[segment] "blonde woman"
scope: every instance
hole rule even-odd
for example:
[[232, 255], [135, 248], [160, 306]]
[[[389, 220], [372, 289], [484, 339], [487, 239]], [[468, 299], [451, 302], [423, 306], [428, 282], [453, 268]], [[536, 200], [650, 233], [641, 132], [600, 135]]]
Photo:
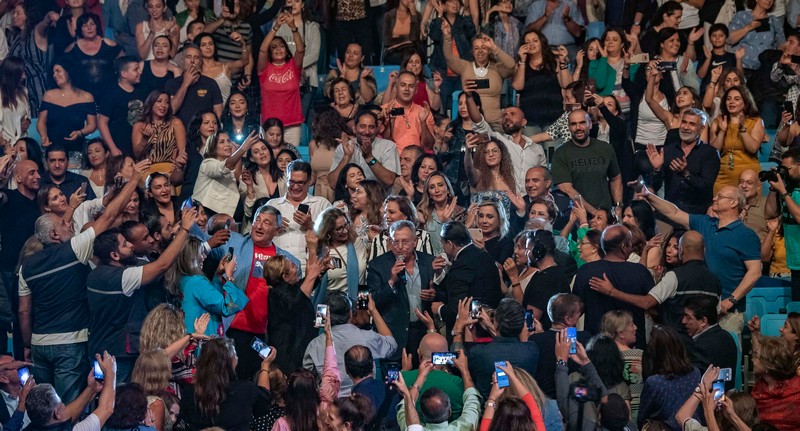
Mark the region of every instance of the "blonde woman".
[[631, 405], [632, 417], [636, 417], [638, 410], [640, 396], [643, 388], [642, 369], [642, 358], [643, 350], [633, 347], [636, 342], [636, 332], [637, 328], [633, 321], [633, 315], [626, 311], [615, 310], [607, 312], [602, 319], [600, 332], [614, 340], [618, 347], [625, 363], [624, 376], [624, 380], [629, 386], [632, 398]]
[[164, 401], [161, 397], [167, 390], [170, 382], [172, 366], [169, 359], [163, 349], [155, 349], [142, 352], [135, 362], [132, 377], [132, 382], [141, 385], [147, 397], [148, 405], [148, 411], [144, 423], [145, 425], [154, 427], [159, 431], [164, 431], [165, 426], [171, 427], [171, 424], [166, 424], [168, 416]]

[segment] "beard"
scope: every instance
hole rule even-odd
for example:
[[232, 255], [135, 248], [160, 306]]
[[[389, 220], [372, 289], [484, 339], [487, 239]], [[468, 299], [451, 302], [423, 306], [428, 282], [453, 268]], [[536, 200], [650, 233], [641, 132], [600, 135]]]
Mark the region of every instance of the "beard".
[[509, 126], [503, 125], [504, 133], [510, 135], [512, 135], [522, 130], [522, 126], [520, 124], [516, 124], [510, 123]]
[[699, 136], [699, 135], [696, 134], [691, 132], [683, 132], [685, 131], [679, 129], [679, 135], [680, 139], [684, 142], [692, 142], [697, 140]]

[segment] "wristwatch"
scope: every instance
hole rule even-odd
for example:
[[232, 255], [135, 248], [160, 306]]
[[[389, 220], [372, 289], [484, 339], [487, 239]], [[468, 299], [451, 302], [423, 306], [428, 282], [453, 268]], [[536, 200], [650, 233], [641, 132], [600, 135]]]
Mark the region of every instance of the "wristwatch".
[[377, 160], [374, 156], [369, 162], [368, 160], [368, 165], [370, 166], [374, 166], [377, 162]]
[[734, 305], [736, 304], [738, 300], [732, 295], [730, 295], [730, 296], [725, 299], [729, 301], [733, 304]]

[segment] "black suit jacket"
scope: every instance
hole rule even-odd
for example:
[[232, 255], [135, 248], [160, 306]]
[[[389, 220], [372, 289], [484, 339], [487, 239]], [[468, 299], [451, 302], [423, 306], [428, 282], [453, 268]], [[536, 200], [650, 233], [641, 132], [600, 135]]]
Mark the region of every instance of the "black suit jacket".
[[[710, 364], [722, 368], [730, 368], [735, 371], [737, 354], [739, 354], [732, 334], [718, 325], [715, 325], [699, 335], [698, 337], [688, 344], [689, 352], [693, 365], [703, 372], [707, 369]], [[730, 382], [726, 382], [726, 389], [732, 388], [734, 383], [733, 378]]]
[[499, 274], [493, 257], [485, 251], [477, 247], [472, 243], [463, 248], [449, 269], [445, 277], [437, 287], [437, 300], [445, 304], [441, 311], [441, 315], [447, 326], [448, 338], [453, 327], [458, 311], [458, 301], [469, 296], [493, 308], [497, 307], [502, 297]]
[[[407, 345], [408, 330], [411, 314], [408, 295], [405, 283], [399, 280], [393, 288], [388, 285], [391, 274], [391, 269], [396, 261], [396, 256], [391, 252], [387, 252], [370, 261], [367, 274], [367, 283], [375, 305], [395, 338], [398, 347], [393, 356], [399, 358], [402, 348]], [[432, 266], [434, 256], [418, 251], [416, 255], [417, 263], [420, 273], [421, 289], [428, 289], [434, 277]], [[430, 311], [430, 301], [421, 301], [422, 311]]]

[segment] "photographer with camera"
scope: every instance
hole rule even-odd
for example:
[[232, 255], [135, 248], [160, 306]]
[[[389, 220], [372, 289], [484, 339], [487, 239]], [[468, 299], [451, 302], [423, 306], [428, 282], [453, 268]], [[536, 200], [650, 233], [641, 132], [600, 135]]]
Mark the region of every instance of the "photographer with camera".
[[800, 300], [800, 228], [797, 222], [800, 217], [800, 190], [796, 187], [800, 180], [800, 148], [794, 148], [787, 150], [783, 155], [780, 165], [768, 171], [759, 172], [759, 180], [770, 182], [770, 191], [767, 199], [765, 213], [767, 218], [782, 217], [786, 248], [787, 266], [790, 270], [792, 279], [791, 300], [796, 301]]

